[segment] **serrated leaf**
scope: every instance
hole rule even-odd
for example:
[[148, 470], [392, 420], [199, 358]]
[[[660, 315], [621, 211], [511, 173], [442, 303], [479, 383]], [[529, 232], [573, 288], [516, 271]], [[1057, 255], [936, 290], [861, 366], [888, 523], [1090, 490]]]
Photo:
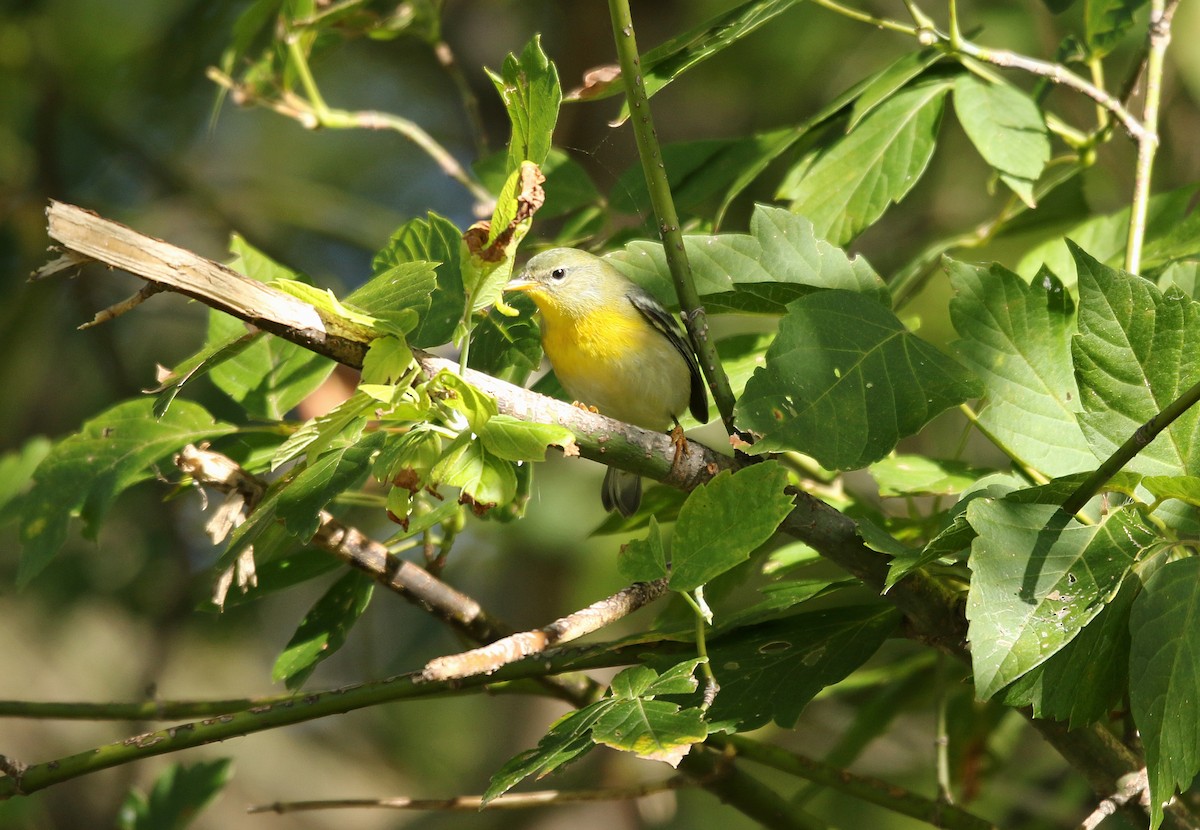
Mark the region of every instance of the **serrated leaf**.
[[635, 698], [618, 700], [599, 717], [593, 727], [592, 736], [595, 741], [615, 749], [632, 752], [644, 759], [662, 761], [676, 768], [693, 744], [703, 741], [709, 734], [703, 711], [698, 708], [681, 709], [679, 705], [666, 701]]
[[[1079, 334], [1073, 339], [1072, 349], [1083, 408], [1079, 421], [1096, 457], [1107, 457], [1154, 415], [1200, 379], [1200, 305], [1173, 288], [1164, 293], [1148, 280], [1106, 267], [1078, 248], [1072, 247], [1080, 279]], [[1126, 471], [1151, 475], [1200, 475], [1200, 408], [1192, 407], [1167, 427], [1126, 465]]]
[[897, 94], [862, 120], [854, 130], [825, 150], [792, 188], [776, 194], [779, 199], [790, 201], [789, 209], [811, 220], [818, 236], [838, 245], [848, 242], [876, 221], [892, 203], [899, 202], [915, 184], [925, 170], [934, 151], [946, 95], [952, 84], [948, 81], [938, 79], [917, 84]]
[[284, 523], [287, 530], [302, 541], [307, 541], [316, 533], [320, 519], [319, 514], [335, 496], [359, 483], [369, 472], [372, 460], [383, 444], [386, 436], [380, 431], [368, 435], [357, 443], [328, 451], [310, 463], [282, 488], [278, 495], [275, 516]]
[[751, 552], [769, 539], [793, 507], [793, 498], [784, 492], [788, 480], [786, 471], [774, 461], [749, 466], [735, 473], [724, 471], [708, 482], [692, 491], [680, 511], [671, 545], [671, 572], [669, 584], [674, 591], [691, 591], [748, 558]]
[[1045, 270], [1030, 284], [997, 264], [986, 268], [947, 259], [947, 265], [955, 295], [950, 304], [951, 319], [961, 338], [953, 346], [984, 384], [985, 405], [979, 415], [981, 424], [1001, 443], [1025, 463], [1052, 477], [1094, 468], [1097, 461], [1077, 420], [1082, 409], [1071, 357], [1071, 337], [1074, 331], [1074, 302], [1054, 275]]
[[695, 671], [698, 666], [705, 661], [701, 658], [693, 658], [673, 666], [663, 671], [643, 689], [642, 696], [649, 696], [675, 694], [688, 694], [695, 691], [699, 685], [695, 677]]
[[199, 405], [182, 400], [160, 419], [154, 416], [152, 399], [138, 399], [115, 405], [85, 423], [78, 433], [57, 443], [39, 464], [33, 476], [34, 485], [23, 499], [20, 538], [23, 548], [16, 581], [23, 587], [47, 566], [65, 542], [70, 517], [82, 518], [84, 538], [95, 539], [101, 521], [119, 494], [128, 488], [155, 475], [155, 466], [186, 445], [211, 439], [237, 431], [234, 426], [216, 421]]
[[1043, 663], [1028, 672], [1002, 693], [1003, 704], [1010, 706], [1031, 706], [1035, 717], [1066, 721], [1071, 729], [1099, 721], [1113, 709], [1120, 706], [1127, 687], [1130, 648], [1129, 619], [1132, 602], [1137, 593], [1133, 580], [1127, 580], [1116, 595], [1076, 637]]
[[[436, 271], [434, 263], [422, 261], [400, 262], [377, 273], [369, 280], [345, 298], [346, 306], [367, 313], [373, 320], [382, 322], [391, 333], [406, 336], [417, 328], [418, 323], [428, 315], [431, 303], [431, 296], [437, 285]], [[377, 322], [374, 326], [378, 329], [386, 329]]]
[[570, 430], [562, 426], [525, 421], [508, 415], [494, 415], [484, 423], [479, 434], [485, 448], [499, 458], [511, 461], [544, 461], [546, 448], [551, 445], [565, 448], [574, 446], [574, 437]]
[[978, 535], [972, 544], [969, 564], [973, 574], [966, 604], [977, 697], [986, 699], [1040, 665], [1070, 642], [1114, 597], [1136, 559], [1157, 538], [1130, 504], [1109, 514], [1100, 524], [1084, 525], [1052, 505], [1022, 504], [981, 498], [969, 504], [966, 517]]
[[416, 328], [406, 338], [414, 347], [427, 348], [447, 343], [464, 311], [465, 295], [462, 280], [460, 253], [462, 233], [451, 221], [431, 211], [426, 218], [410, 220], [395, 231], [385, 247], [375, 254], [372, 264], [373, 273], [380, 274], [404, 263], [424, 262], [433, 267], [436, 285], [429, 298], [429, 305], [423, 312]]
[[411, 351], [402, 339], [391, 335], [374, 338], [370, 343], [363, 360], [362, 373], [363, 382], [369, 384], [388, 384], [396, 382], [407, 372], [413, 361], [413, 356]]
[[378, 404], [374, 398], [357, 390], [353, 395], [325, 414], [307, 422], [276, 448], [271, 460], [270, 470], [275, 470], [304, 453], [311, 461], [330, 448], [346, 446], [357, 442], [367, 422], [368, 414]]
[[522, 161], [530, 161], [540, 166], [550, 153], [552, 136], [562, 98], [557, 69], [541, 49], [540, 35], [534, 37], [526, 46], [519, 58], [510, 53], [505, 59], [500, 73], [487, 72], [507, 110], [512, 129], [509, 147], [507, 171], [511, 173], [517, 170]]
[[805, 707], [820, 690], [841, 680], [868, 660], [895, 629], [900, 617], [890, 606], [854, 606], [794, 614], [780, 619], [720, 632], [708, 642], [709, 660], [722, 689], [707, 714], [710, 722], [735, 721], [739, 731], [749, 731], [772, 721], [787, 730], [792, 727]]
[[116, 824], [122, 830], [184, 830], [205, 809], [232, 777], [232, 759], [223, 758], [210, 761], [202, 761], [189, 765], [174, 763], [158, 776], [149, 795], [144, 797], [137, 789], [130, 792], [122, 803]]
[[1154, 572], [1133, 604], [1130, 620], [1131, 644], [1129, 670], [1132, 713], [1145, 749], [1151, 799], [1151, 828], [1157, 828], [1163, 819], [1163, 804], [1173, 796], [1176, 789], [1186, 790], [1200, 770], [1200, 597], [1200, 558], [1191, 557], [1166, 564]]
[[482, 799], [484, 805], [531, 775], [541, 778], [589, 751], [595, 746], [591, 736], [591, 730], [596, 720], [616, 702], [612, 698], [606, 698], [567, 714], [554, 723], [535, 748], [520, 753], [504, 764], [492, 777]]
[[658, 522], [654, 515], [650, 513], [648, 521], [649, 532], [645, 539], [634, 539], [621, 546], [617, 561], [618, 573], [625, 579], [631, 582], [648, 582], [667, 576], [666, 558], [665, 551]]
[[923, 340], [907, 331], [891, 311], [863, 296], [845, 291], [821, 291], [791, 303], [766, 357], [766, 365], [753, 373], [736, 408], [743, 425], [762, 436], [754, 451], [795, 450], [810, 455], [828, 469], [857, 469], [882, 458], [905, 436], [913, 434], [938, 413], [978, 394], [980, 385], [960, 365]]
[[299, 688], [312, 673], [320, 662], [332, 655], [343, 645], [350, 630], [359, 619], [369, 603], [374, 587], [372, 577], [356, 570], [350, 570], [332, 585], [307, 613], [289, 642], [277, 659], [272, 672], [273, 682], [283, 680], [290, 691]]
[[[890, 305], [890, 294], [881, 279], [863, 257], [852, 257], [816, 236], [810, 221], [780, 208], [757, 204], [751, 219], [750, 234], [685, 235], [684, 241], [696, 286], [710, 312], [725, 310], [765, 313], [782, 313], [788, 303], [817, 289], [836, 288], [859, 292], [884, 305]], [[669, 305], [675, 302], [673, 285], [661, 243], [638, 241], [604, 259]]]
[[517, 480], [512, 463], [499, 458], [489, 452], [479, 441], [463, 435], [450, 444], [443, 457], [429, 474], [432, 480], [458, 488], [480, 506], [485, 507], [509, 503], [516, 495]]
[[1086, 0], [1084, 17], [1086, 42], [1093, 58], [1097, 59], [1102, 58], [1111, 52], [1119, 43], [1133, 23], [1135, 13], [1145, 4], [1147, 0]]
[[954, 106], [960, 123], [973, 144], [985, 161], [996, 170], [1002, 180], [1031, 208], [1036, 207], [1033, 188], [1050, 157], [1050, 143], [1046, 125], [1038, 105], [1023, 92], [1007, 84], [987, 82], [970, 73], [958, 76], [954, 83]]

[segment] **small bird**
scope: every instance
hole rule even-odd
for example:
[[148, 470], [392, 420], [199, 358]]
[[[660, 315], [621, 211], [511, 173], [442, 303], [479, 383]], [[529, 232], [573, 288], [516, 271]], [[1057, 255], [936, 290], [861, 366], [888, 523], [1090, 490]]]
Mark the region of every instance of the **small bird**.
[[[666, 430], [673, 422], [683, 440], [677, 417], [687, 408], [700, 423], [708, 421], [707, 397], [697, 360], [674, 317], [649, 293], [625, 277], [614, 266], [595, 255], [575, 249], [556, 248], [530, 258], [523, 271], [505, 285], [505, 290], [527, 293], [541, 312], [542, 347], [565, 391], [580, 403], [592, 406], [602, 414], [650, 430]], [[641, 500], [641, 479], [638, 475], [610, 467], [605, 476], [601, 499], [606, 510], [629, 516], [636, 512]]]

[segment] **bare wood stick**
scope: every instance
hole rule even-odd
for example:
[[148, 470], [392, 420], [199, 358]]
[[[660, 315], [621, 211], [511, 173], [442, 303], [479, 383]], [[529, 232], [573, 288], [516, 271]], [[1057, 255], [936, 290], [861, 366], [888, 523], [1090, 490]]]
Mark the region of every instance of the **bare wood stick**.
[[667, 579], [663, 578], [652, 582], [636, 583], [608, 597], [539, 629], [517, 633], [482, 647], [458, 654], [439, 657], [429, 661], [422, 672], [422, 678], [439, 681], [492, 673], [503, 666], [598, 630], [630, 614], [667, 593]]

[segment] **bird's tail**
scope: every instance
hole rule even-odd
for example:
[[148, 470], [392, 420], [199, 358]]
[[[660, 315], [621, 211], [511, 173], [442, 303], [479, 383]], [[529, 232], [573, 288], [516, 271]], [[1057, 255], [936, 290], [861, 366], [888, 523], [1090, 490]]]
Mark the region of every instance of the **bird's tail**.
[[642, 493], [642, 483], [639, 475], [612, 467], [608, 467], [602, 487], [602, 502], [605, 509], [610, 512], [616, 509], [623, 517], [628, 517], [637, 511], [640, 504]]

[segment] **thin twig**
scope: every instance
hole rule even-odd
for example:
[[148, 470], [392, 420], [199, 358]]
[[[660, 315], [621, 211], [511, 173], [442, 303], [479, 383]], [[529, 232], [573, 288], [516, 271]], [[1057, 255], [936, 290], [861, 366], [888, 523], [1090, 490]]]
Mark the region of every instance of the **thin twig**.
[[606, 801], [630, 801], [665, 792], [699, 786], [699, 781], [682, 776], [675, 776], [665, 780], [626, 787], [618, 787], [587, 790], [549, 790], [503, 794], [485, 803], [481, 795], [461, 796], [445, 799], [418, 799], [407, 797], [399, 797], [372, 799], [341, 799], [283, 802], [252, 806], [247, 809], [247, 813], [286, 813], [333, 809], [362, 808], [377, 808], [416, 811], [473, 812], [484, 810], [526, 809], [545, 806]]
[[1101, 801], [1096, 808], [1079, 826], [1079, 830], [1095, 830], [1110, 816], [1135, 799], [1142, 800], [1148, 800], [1149, 790], [1147, 769], [1143, 768], [1126, 776], [1118, 782], [1119, 786], [1118, 791]]
[[147, 284], [131, 296], [96, 313], [92, 320], [78, 326], [78, 330], [86, 330], [116, 318], [134, 309], [150, 297], [164, 290], [161, 286], [153, 284]]

